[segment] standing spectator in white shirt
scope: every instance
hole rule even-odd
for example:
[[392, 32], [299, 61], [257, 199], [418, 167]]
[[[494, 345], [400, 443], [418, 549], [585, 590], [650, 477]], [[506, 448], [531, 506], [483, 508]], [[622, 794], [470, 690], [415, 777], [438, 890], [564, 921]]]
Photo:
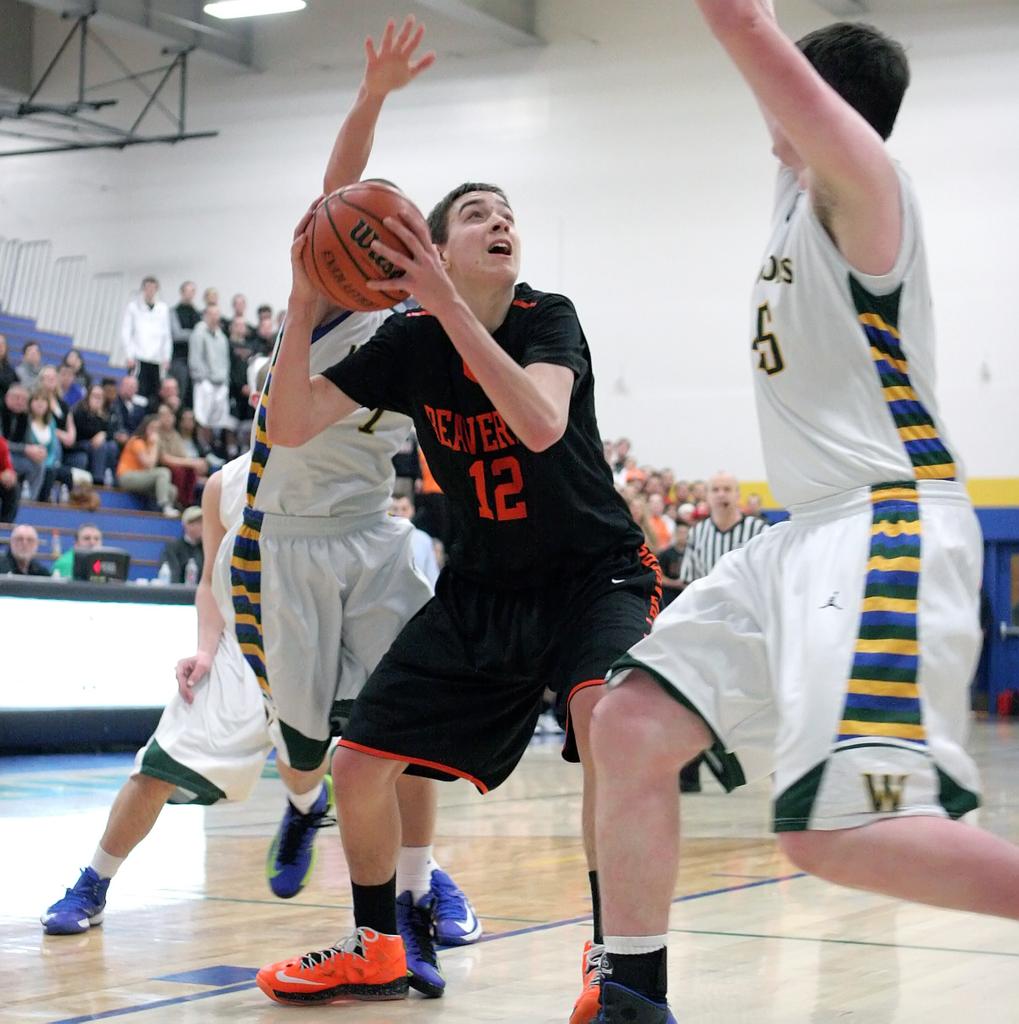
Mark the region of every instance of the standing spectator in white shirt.
[[172, 354], [172, 340], [169, 310], [166, 304], [158, 298], [159, 283], [153, 276], [143, 278], [141, 293], [129, 302], [125, 312], [122, 331], [122, 342], [128, 370], [138, 377], [138, 392], [154, 406], [161, 378], [168, 371]]
[[227, 338], [220, 327], [219, 306], [211, 302], [204, 310], [202, 319], [192, 331], [189, 348], [189, 369], [193, 387], [194, 410], [201, 440], [207, 445], [211, 444], [213, 431], [233, 431], [234, 421], [230, 413], [229, 386], [231, 363], [231, 349]]

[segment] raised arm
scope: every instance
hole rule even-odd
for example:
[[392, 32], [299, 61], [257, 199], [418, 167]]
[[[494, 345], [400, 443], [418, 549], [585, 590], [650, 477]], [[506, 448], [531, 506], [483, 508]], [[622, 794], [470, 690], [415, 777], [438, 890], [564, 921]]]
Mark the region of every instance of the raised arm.
[[273, 369], [266, 411], [266, 431], [270, 443], [288, 447], [300, 446], [337, 421], [344, 418], [361, 406], [320, 375], [311, 376], [310, 367], [311, 334], [321, 318], [322, 300], [308, 278], [303, 266], [303, 251], [307, 241], [305, 230], [314, 212], [314, 205], [298, 225], [291, 251], [293, 281], [279, 351]]
[[827, 84], [797, 47], [777, 26], [770, 0], [696, 0], [712, 31], [731, 57], [767, 115], [771, 129], [791, 146], [806, 172], [813, 204], [847, 261], [865, 273], [884, 274], [893, 268], [900, 246], [902, 218], [898, 177], [881, 137], [868, 122]]
[[360, 180], [367, 164], [372, 147], [375, 128], [384, 102], [389, 93], [404, 87], [435, 61], [435, 53], [429, 52], [415, 61], [414, 55], [424, 35], [425, 25], [415, 23], [414, 16], [408, 16], [398, 34], [393, 20], [388, 20], [378, 50], [370, 37], [365, 41], [366, 63], [364, 77], [355, 100], [338, 133], [324, 177], [324, 193], [328, 194], [345, 185]]

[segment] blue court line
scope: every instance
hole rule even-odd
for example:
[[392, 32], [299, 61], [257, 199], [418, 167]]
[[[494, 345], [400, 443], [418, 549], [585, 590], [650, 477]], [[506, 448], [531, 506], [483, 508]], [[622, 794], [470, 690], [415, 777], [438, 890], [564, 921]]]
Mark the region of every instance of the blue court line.
[[[53, 1021], [49, 1024], [82, 1024], [198, 1000], [237, 992], [257, 987], [252, 982], [215, 989], [205, 992], [110, 1010], [94, 1014]], [[768, 878], [743, 884], [693, 893], [678, 897], [670, 902], [674, 904], [781, 883], [806, 877], [806, 873], [800, 872], [793, 874]], [[592, 919], [591, 913], [581, 916], [484, 936], [478, 944], [545, 931], [587, 922]]]

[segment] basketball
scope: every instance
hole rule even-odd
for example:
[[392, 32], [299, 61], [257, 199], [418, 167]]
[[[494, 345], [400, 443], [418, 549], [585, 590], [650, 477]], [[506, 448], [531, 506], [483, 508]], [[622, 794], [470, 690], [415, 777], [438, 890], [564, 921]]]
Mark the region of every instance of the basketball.
[[[378, 180], [366, 180], [342, 187], [322, 200], [316, 209], [308, 229], [309, 239], [303, 255], [305, 269], [315, 287], [333, 302], [348, 309], [362, 311], [386, 309], [405, 298], [407, 293], [395, 286], [403, 272], [371, 248], [376, 239], [399, 251], [407, 251], [400, 239], [382, 224], [385, 217], [416, 209], [413, 203], [395, 186]], [[368, 280], [394, 280], [394, 290], [374, 291], [365, 286]]]

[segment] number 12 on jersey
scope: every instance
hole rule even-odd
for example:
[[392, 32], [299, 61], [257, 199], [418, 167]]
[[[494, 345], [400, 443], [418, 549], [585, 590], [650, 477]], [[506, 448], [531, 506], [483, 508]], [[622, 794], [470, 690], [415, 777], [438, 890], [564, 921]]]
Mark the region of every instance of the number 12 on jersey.
[[493, 506], [489, 499], [489, 485], [486, 476], [486, 463], [482, 460], [477, 460], [470, 465], [469, 473], [474, 482], [479, 506], [478, 512], [481, 519], [507, 521], [527, 518], [527, 506], [524, 500], [517, 498], [523, 487], [522, 473], [518, 459], [512, 456], [506, 456], [492, 461], [488, 469], [491, 478]]

